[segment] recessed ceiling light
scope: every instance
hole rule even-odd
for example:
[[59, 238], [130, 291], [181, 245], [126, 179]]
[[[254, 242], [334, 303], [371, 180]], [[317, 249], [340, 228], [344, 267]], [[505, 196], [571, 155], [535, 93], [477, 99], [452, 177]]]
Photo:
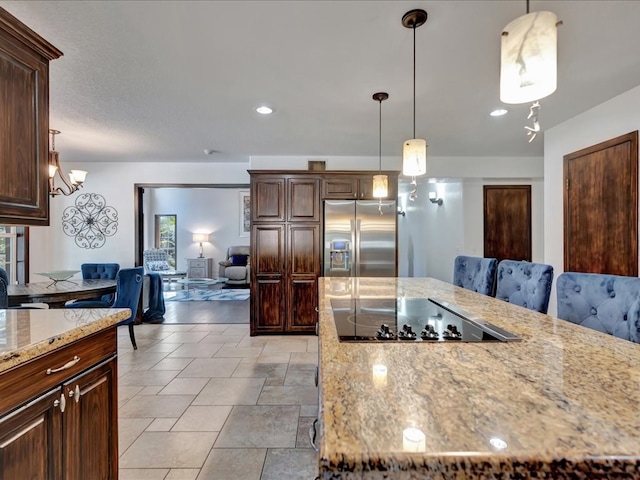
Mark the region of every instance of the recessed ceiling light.
[[267, 106], [265, 106], [264, 105], [256, 108], [256, 112], [265, 115], [271, 114], [273, 111], [273, 109]]
[[508, 110], [503, 108], [499, 108], [497, 109], [496, 109], [491, 112], [490, 111], [490, 115], [495, 117], [500, 116], [502, 116], [508, 113]]

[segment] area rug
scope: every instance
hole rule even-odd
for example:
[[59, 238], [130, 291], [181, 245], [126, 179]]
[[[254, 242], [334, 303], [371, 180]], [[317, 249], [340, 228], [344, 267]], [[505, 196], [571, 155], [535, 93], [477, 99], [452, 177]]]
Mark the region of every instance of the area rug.
[[199, 289], [190, 289], [188, 290], [164, 292], [165, 301], [238, 301], [247, 300], [250, 294], [248, 290], [244, 289], [217, 289], [213, 290]]

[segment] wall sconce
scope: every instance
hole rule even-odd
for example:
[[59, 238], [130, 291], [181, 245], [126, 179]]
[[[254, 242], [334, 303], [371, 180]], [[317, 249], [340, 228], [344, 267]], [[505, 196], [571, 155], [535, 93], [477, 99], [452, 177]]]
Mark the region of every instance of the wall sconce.
[[438, 197], [436, 192], [429, 192], [429, 199], [431, 203], [437, 204], [440, 206], [444, 205], [443, 204], [443, 199]]
[[[86, 178], [87, 172], [82, 170], [71, 170], [69, 176], [69, 182], [65, 177], [59, 165], [59, 153], [55, 149], [55, 135], [62, 133], [57, 130], [50, 129], [49, 132], [51, 135], [51, 149], [49, 152], [49, 192], [52, 197], [61, 194], [68, 196], [80, 189]], [[54, 182], [56, 173], [66, 188], [62, 187], [55, 187]]]
[[203, 251], [203, 242], [209, 242], [209, 234], [199, 233], [194, 233], [192, 239], [194, 243], [199, 243], [199, 247], [200, 249], [198, 258], [204, 258]]

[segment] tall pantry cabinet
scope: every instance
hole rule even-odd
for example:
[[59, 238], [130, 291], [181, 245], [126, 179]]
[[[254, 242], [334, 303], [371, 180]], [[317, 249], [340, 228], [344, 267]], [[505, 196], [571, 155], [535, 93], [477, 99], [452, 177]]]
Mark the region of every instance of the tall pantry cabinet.
[[314, 331], [317, 318], [317, 290], [321, 255], [320, 178], [316, 176], [250, 171], [251, 179], [251, 325], [251, 335], [262, 333], [310, 333]]

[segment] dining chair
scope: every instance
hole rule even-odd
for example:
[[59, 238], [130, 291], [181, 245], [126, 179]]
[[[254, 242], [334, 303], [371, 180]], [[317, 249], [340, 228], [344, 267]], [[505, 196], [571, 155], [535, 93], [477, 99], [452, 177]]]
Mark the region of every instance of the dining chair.
[[134, 329], [134, 323], [142, 288], [144, 271], [144, 267], [135, 267], [133, 268], [124, 268], [119, 270], [116, 277], [116, 287], [115, 300], [111, 306], [108, 302], [100, 300], [95, 300], [77, 301], [65, 306], [67, 308], [128, 308], [132, 311], [130, 317], [118, 323], [117, 325], [128, 325], [130, 338], [134, 350], [137, 350]]
[[[120, 268], [119, 263], [83, 263], [81, 266], [81, 271], [83, 279], [115, 279]], [[111, 293], [90, 300], [101, 300], [112, 304], [115, 299], [115, 294]]]
[[640, 278], [605, 274], [565, 272], [558, 277], [556, 286], [558, 318], [589, 328], [640, 344]]
[[524, 261], [503, 260], [498, 264], [497, 273], [496, 298], [517, 305], [542, 313], [547, 313], [553, 279], [553, 267], [549, 265]]
[[496, 278], [497, 262], [497, 258], [486, 258], [460, 255], [456, 257], [454, 261], [453, 282], [454, 285], [486, 295], [493, 296]]

